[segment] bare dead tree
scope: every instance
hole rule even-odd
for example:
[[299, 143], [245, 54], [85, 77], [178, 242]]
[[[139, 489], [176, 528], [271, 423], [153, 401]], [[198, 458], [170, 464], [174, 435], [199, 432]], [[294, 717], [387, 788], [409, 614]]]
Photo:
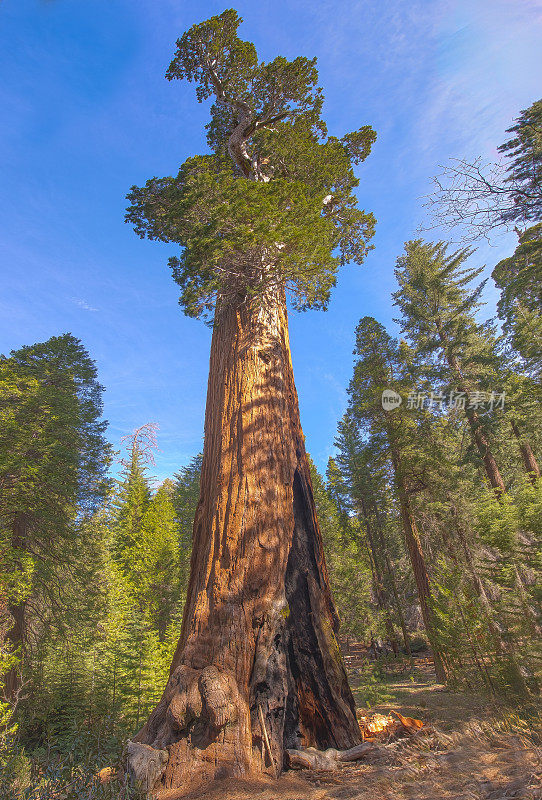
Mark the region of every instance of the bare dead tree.
[[514, 230], [519, 234], [524, 230], [532, 216], [535, 205], [542, 203], [542, 185], [527, 187], [517, 179], [511, 179], [503, 162], [489, 162], [480, 157], [471, 162], [466, 159], [450, 159], [447, 164], [438, 166], [443, 171], [433, 178], [434, 191], [425, 197], [424, 207], [429, 210], [430, 222], [420, 227], [423, 232], [439, 227], [459, 231], [459, 242], [471, 243], [483, 238], [489, 241], [496, 236]]
[[496, 148], [503, 158], [496, 162], [486, 161], [481, 156], [471, 161], [467, 159], [450, 159], [446, 165], [441, 165], [442, 172], [433, 179], [435, 189], [426, 199], [425, 206], [429, 211], [431, 221], [425, 230], [438, 226], [460, 230], [460, 241], [471, 242], [484, 237], [488, 240], [495, 235], [513, 229], [520, 235], [529, 226], [542, 220], [542, 100], [538, 100], [522, 112], [507, 131], [512, 137]]
[[137, 454], [141, 462], [147, 465], [155, 466], [154, 451], [159, 449], [157, 443], [157, 432], [160, 426], [156, 423], [147, 423], [135, 429], [131, 434], [122, 437], [121, 444], [126, 447], [127, 457], [120, 459], [120, 463], [125, 467], [129, 467], [135, 454]]

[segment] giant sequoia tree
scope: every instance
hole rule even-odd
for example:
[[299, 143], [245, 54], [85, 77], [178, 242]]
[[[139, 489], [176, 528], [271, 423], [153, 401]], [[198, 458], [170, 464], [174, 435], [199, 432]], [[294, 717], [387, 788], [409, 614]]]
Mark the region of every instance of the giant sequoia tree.
[[354, 164], [366, 158], [376, 134], [367, 126], [340, 139], [328, 135], [321, 113], [323, 99], [314, 60], [276, 58], [268, 63], [259, 62], [254, 45], [238, 38], [239, 16], [229, 10], [189, 29], [180, 39], [165, 77], [194, 81], [199, 102], [213, 97], [207, 137], [210, 153], [187, 159], [175, 177], [155, 178], [131, 192], [127, 218], [140, 236], [180, 244], [181, 254], [170, 259], [173, 276], [182, 289], [181, 304], [188, 315], [211, 317], [213, 326], [200, 497], [194, 522], [191, 573], [181, 636], [163, 697], [131, 747], [131, 768], [139, 775], [144, 752], [155, 762], [159, 786], [184, 786], [223, 775], [281, 771], [285, 749], [306, 746], [346, 748], [360, 740], [353, 701], [335, 639], [338, 621], [331, 596], [300, 420], [289, 347], [286, 302], [288, 292], [296, 309], [326, 306], [339, 264], [364, 260], [375, 219], [356, 207]]

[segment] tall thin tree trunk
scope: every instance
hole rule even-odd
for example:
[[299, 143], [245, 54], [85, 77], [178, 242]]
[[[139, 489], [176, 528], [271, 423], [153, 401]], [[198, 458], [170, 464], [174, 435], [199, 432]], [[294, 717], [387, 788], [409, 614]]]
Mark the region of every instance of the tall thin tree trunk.
[[142, 656], [141, 643], [140, 646], [138, 666], [138, 679], [137, 702], [136, 727], [139, 727], [140, 718], [141, 710], [141, 699], [142, 687], [141, 683], [142, 669]]
[[397, 589], [395, 578], [387, 551], [382, 526], [378, 509], [375, 504], [375, 515], [377, 523], [376, 527], [385, 564], [387, 578], [389, 582], [394, 600], [397, 616], [402, 633], [406, 653], [409, 657], [412, 655], [411, 651], [410, 642], [403, 611]]
[[115, 715], [115, 719], [117, 715], [116, 710], [116, 695], [117, 673], [117, 658], [116, 641], [115, 644], [114, 656], [113, 671], [113, 686], [112, 705]]
[[354, 704], [335, 637], [339, 622], [331, 596], [293, 379], [284, 291], [256, 300], [233, 302], [218, 307], [211, 349], [200, 498], [194, 522], [191, 570], [181, 635], [164, 695], [135, 740], [169, 753], [159, 784], [165, 788], [194, 785], [220, 776], [267, 772], [274, 775], [282, 769], [284, 749], [304, 746], [348, 748], [361, 741]]
[[368, 541], [367, 543], [367, 549], [371, 570], [373, 580], [373, 584], [377, 605], [381, 610], [383, 614], [385, 627], [387, 636], [392, 648], [394, 655], [397, 656], [399, 651], [398, 644], [394, 629], [387, 598], [385, 594], [381, 575], [379, 571], [372, 546]]
[[531, 482], [535, 485], [540, 477], [540, 469], [538, 463], [530, 445], [529, 441], [522, 436], [516, 421], [512, 419], [511, 424], [512, 430], [517, 440], [524, 465], [525, 471], [529, 474]]
[[485, 471], [490, 484], [495, 493], [499, 498], [505, 491], [505, 485], [488, 440], [483, 431], [481, 421], [476, 411], [466, 407], [466, 415], [476, 447], [483, 462]]
[[[481, 603], [497, 655], [501, 658], [505, 658], [508, 665], [507, 669], [513, 690], [518, 694], [525, 698], [529, 696], [529, 690], [517, 657], [514, 644], [504, 620], [499, 616], [489, 598], [482, 579], [479, 574], [454, 502], [449, 498], [452, 520], [463, 551], [464, 558], [472, 585]], [[530, 670], [525, 670], [531, 674], [531, 684], [535, 686], [536, 682]]]
[[430, 607], [431, 592], [424, 555], [422, 549], [419, 534], [411, 507], [405, 479], [402, 469], [400, 454], [396, 447], [391, 445], [392, 458], [399, 500], [404, 536], [415, 579], [422, 616], [427, 635], [432, 648], [436, 675], [438, 680], [444, 683], [446, 679], [446, 671], [438, 645]]
[[480, 418], [474, 407], [469, 405], [470, 399], [470, 388], [467, 384], [464, 377], [461, 364], [455, 353], [451, 349], [450, 343], [439, 319], [435, 322], [444, 354], [450, 368], [458, 380], [458, 387], [466, 396], [465, 413], [471, 432], [472, 438], [482, 461], [489, 483], [498, 498], [505, 492], [505, 485], [488, 440], [484, 432]]
[[[26, 601], [20, 601], [16, 603], [8, 602], [8, 610], [13, 620], [13, 624], [6, 634], [6, 638], [12, 650], [19, 650], [21, 663], [24, 657], [24, 649], [26, 634]], [[8, 701], [13, 702], [17, 700], [21, 684], [21, 672], [20, 665], [14, 665], [3, 677], [5, 695]], [[12, 524], [12, 535], [11, 540], [12, 548], [17, 551], [23, 551], [26, 546], [27, 528], [27, 520], [24, 514], [16, 514]]]
[[473, 657], [473, 659], [479, 674], [493, 696], [496, 695], [495, 687], [489, 672], [483, 658], [483, 654], [479, 654], [476, 646], [473, 640], [470, 630], [469, 625], [462, 608], [461, 601], [458, 596], [456, 604], [463, 626], [465, 636], [468, 641]]
[[388, 596], [385, 590], [383, 579], [383, 575], [374, 539], [371, 520], [367, 510], [365, 502], [362, 497], [361, 501], [362, 513], [364, 518], [367, 535], [367, 549], [373, 577], [373, 581], [377, 604], [383, 613], [386, 632], [394, 654], [396, 657], [399, 652], [399, 648], [392, 621]]
[[530, 599], [526, 589], [524, 581], [517, 564], [514, 564], [514, 582], [521, 607], [529, 628], [530, 634], [538, 641], [542, 640], [542, 626], [540, 620], [540, 616], [531, 605]]

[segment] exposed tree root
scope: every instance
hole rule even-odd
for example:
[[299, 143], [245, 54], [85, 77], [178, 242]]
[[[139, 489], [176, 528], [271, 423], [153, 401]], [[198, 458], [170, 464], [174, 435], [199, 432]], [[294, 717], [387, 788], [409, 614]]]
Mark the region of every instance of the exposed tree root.
[[341, 766], [341, 762], [350, 762], [358, 760], [364, 757], [371, 751], [374, 753], [381, 748], [371, 743], [364, 743], [346, 750], [340, 751], [333, 748], [329, 748], [325, 751], [321, 751], [311, 747], [300, 750], [289, 749], [285, 751], [287, 755], [287, 765], [291, 768], [299, 768], [314, 769], [326, 771], [332, 771], [337, 769]]
[[127, 776], [129, 780], [143, 790], [149, 797], [152, 796], [159, 782], [169, 758], [169, 754], [167, 750], [158, 750], [147, 745], [129, 740], [126, 747], [127, 759], [126, 757], [127, 771]]

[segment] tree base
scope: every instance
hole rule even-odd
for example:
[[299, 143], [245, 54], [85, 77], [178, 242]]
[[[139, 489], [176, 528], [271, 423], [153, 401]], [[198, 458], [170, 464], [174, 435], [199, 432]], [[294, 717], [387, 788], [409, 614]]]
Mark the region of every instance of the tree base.
[[[236, 777], [256, 771], [266, 771], [265, 757], [260, 765], [254, 764], [249, 708], [239, 693], [235, 678], [229, 673], [211, 665], [199, 671], [182, 665], [174, 670], [161, 700], [145, 726], [131, 743], [132, 753], [128, 750], [128, 769], [137, 781], [148, 791], [155, 791], [159, 783], [162, 788], [186, 787], [226, 777]], [[157, 775], [157, 765], [161, 758], [161, 773]], [[143, 743], [151, 740], [150, 746]], [[167, 757], [157, 755], [166, 753]]]

